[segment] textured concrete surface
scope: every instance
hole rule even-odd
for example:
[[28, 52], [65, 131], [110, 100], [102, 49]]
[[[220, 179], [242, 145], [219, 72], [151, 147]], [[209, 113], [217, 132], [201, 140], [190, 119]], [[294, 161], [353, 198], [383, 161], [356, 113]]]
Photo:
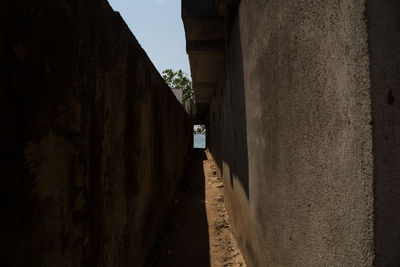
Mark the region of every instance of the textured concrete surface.
[[192, 147], [192, 125], [184, 110], [164, 82], [119, 15], [103, 0], [82, 1], [46, 0], [31, 1], [17, 0], [0, 2], [0, 144], [0, 176], [0, 266], [142, 266], [154, 241], [172, 194], [183, 172], [183, 165]]
[[236, 16], [232, 16], [232, 28], [228, 29], [226, 60], [226, 86], [222, 90], [222, 170], [225, 183], [228, 208], [241, 249], [249, 266], [371, 266], [374, 258], [373, 233], [373, 169], [371, 111], [368, 46], [364, 1], [250, 1], [242, 0]]
[[375, 228], [375, 266], [398, 266], [400, 262], [400, 147], [400, 51], [400, 2], [393, 0], [380, 3], [373, 1], [368, 1], [367, 9], [368, 25], [368, 33], [370, 61], [372, 103], [374, 154], [374, 160], [375, 218], [374, 222]]
[[[214, 82], [208, 89], [208, 99], [204, 99], [204, 114], [209, 109], [206, 117], [208, 145], [223, 174], [227, 204], [240, 245], [249, 266], [398, 266], [400, 261], [400, 142], [399, 97], [400, 75], [400, 3], [394, 0], [384, 1], [276, 1], [248, 0], [236, 1], [216, 0], [216, 12], [225, 19], [225, 67], [218, 82], [204, 71], [206, 63], [200, 66], [195, 65], [197, 58], [188, 53], [192, 64], [192, 72]], [[205, 28], [184, 21], [187, 40]], [[199, 1], [191, 1], [191, 6], [205, 7]], [[218, 47], [207, 47], [209, 54]], [[211, 37], [203, 34], [203, 40]], [[212, 63], [210, 70], [218, 65]]]
[[221, 76], [225, 63], [224, 59], [225, 51], [225, 29], [225, 22], [223, 17], [218, 11], [219, 1], [213, 0], [204, 0], [200, 1], [186, 0], [182, 0], [182, 20], [185, 28], [186, 48], [190, 62], [193, 89], [196, 100], [196, 115], [194, 119], [197, 124], [207, 124], [209, 108], [209, 103]]

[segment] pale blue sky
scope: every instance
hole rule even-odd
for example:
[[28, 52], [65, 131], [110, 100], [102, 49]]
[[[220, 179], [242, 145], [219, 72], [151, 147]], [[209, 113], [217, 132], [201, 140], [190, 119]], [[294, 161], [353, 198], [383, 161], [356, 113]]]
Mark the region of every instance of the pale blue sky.
[[119, 12], [129, 27], [160, 73], [165, 69], [170, 68], [177, 70], [180, 69], [190, 74], [190, 69], [185, 47], [185, 39], [183, 25], [181, 17], [181, 0], [108, 0], [114, 10]]

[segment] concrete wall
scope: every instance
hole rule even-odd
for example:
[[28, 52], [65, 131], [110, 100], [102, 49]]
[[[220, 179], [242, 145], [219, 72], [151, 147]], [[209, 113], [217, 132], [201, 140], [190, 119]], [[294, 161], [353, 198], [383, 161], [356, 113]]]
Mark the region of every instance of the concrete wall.
[[210, 148], [222, 170], [225, 184], [226, 201], [235, 233], [249, 266], [370, 266], [394, 266], [400, 262], [399, 207], [399, 110], [398, 92], [399, 84], [399, 3], [393, 0], [375, 4], [369, 1], [285, 1], [242, 0], [238, 9], [232, 8], [226, 13], [238, 15], [227, 17], [227, 25], [233, 25], [227, 29], [226, 52], [226, 84], [218, 89], [222, 100], [212, 99], [210, 115], [222, 104], [222, 120], [215, 128], [221, 131], [222, 154], [218, 157], [217, 141], [210, 141]]
[[400, 164], [400, 48], [400, 1], [391, 0], [380, 3], [373, 1], [367, 1], [368, 35], [368, 40], [370, 56], [370, 72], [372, 104], [373, 144], [374, 170], [374, 186], [375, 198], [374, 202], [375, 248], [375, 266], [397, 266], [400, 262]]
[[157, 233], [167, 205], [182, 174], [185, 160], [189, 155], [192, 145], [192, 124], [183, 108], [169, 89], [119, 15], [103, 0], [80, 1], [76, 0], [40, 0], [34, 1], [17, 0], [0, 2], [0, 155], [2, 159], [0, 163], [0, 266], [143, 266]]
[[[221, 127], [222, 123], [222, 106], [221, 102], [223, 98], [223, 93], [225, 86], [225, 73], [223, 73], [222, 78], [217, 87], [212, 94], [209, 106], [210, 111], [208, 115], [207, 122], [207, 126], [208, 130], [206, 134], [207, 136], [208, 147], [212, 150], [212, 157], [216, 162], [218, 166], [222, 166], [222, 144], [221, 140], [228, 136], [222, 136], [222, 131]], [[221, 175], [221, 171], [219, 167], [219, 171]]]

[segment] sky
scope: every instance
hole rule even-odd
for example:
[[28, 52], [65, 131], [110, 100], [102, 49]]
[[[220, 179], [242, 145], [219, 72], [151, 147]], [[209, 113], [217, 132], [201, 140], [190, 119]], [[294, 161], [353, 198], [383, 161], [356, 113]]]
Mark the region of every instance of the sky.
[[153, 63], [160, 73], [165, 69], [170, 68], [176, 70], [181, 69], [190, 75], [190, 69], [185, 47], [185, 37], [183, 25], [181, 17], [181, 0], [108, 0], [113, 9], [119, 12]]

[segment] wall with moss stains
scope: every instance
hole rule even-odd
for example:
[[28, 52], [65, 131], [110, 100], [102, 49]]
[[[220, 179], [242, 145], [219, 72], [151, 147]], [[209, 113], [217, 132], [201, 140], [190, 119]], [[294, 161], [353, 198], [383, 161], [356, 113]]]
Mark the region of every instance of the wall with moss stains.
[[192, 141], [192, 126], [189, 118], [119, 15], [103, 0], [80, 1], [46, 0], [30, 1], [17, 0], [0, 2], [0, 155], [2, 159], [0, 163], [0, 266], [142, 266], [155, 239], [167, 206], [178, 182], [182, 178], [185, 160], [190, 156]]

